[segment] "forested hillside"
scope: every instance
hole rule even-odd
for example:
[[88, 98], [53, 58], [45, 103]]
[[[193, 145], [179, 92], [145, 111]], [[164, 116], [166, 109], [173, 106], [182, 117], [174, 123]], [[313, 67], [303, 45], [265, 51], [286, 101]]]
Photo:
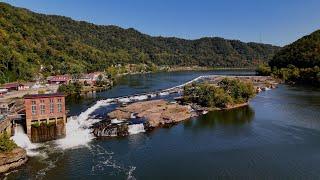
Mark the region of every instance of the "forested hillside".
[[228, 40], [220, 38], [203, 38], [195, 40], [188, 40], [176, 38], [154, 37], [143, 34], [131, 28], [125, 29], [115, 26], [106, 26], [96, 25], [85, 22], [76, 21], [66, 17], [49, 15], [37, 14], [25, 9], [14, 7], [5, 3], [0, 3], [0, 81], [29, 80], [35, 77], [40, 73], [44, 75], [98, 71], [102, 71], [109, 66], [119, 64], [137, 64], [141, 63], [149, 65], [166, 65], [189, 66], [193, 65], [221, 67], [252, 67], [262, 62], [267, 62], [279, 49], [279, 47], [264, 44], [252, 43], [245, 43], [235, 40]]
[[282, 48], [279, 52], [275, 54], [274, 58], [269, 62], [270, 67], [263, 67], [258, 70], [261, 74], [268, 74], [272, 73], [273, 75], [291, 83], [306, 84], [314, 86], [320, 86], [320, 30], [314, 32], [309, 35], [303, 37], [289, 45]]
[[318, 30], [304, 37], [289, 45], [284, 47], [281, 51], [278, 52], [270, 62], [270, 66], [281, 67], [286, 67], [290, 64], [295, 66], [299, 68], [310, 68], [316, 66], [320, 66], [320, 30]]

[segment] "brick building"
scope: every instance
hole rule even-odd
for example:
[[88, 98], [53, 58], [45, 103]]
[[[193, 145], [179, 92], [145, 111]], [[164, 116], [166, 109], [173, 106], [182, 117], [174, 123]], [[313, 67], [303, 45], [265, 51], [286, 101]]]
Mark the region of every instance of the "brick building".
[[[33, 140], [36, 141], [43, 141], [57, 139], [65, 136], [66, 111], [65, 108], [65, 96], [62, 94], [55, 93], [57, 94], [42, 94], [26, 95], [24, 98], [26, 117], [26, 123], [27, 133], [31, 140], [35, 139], [34, 136], [47, 136], [40, 133], [45, 133], [46, 130], [42, 128], [41, 132], [37, 130], [32, 130], [32, 127], [36, 128], [41, 126], [42, 124], [46, 127], [54, 127], [54, 133], [50, 132], [51, 133], [50, 138], [45, 137], [40, 140]], [[32, 135], [33, 131], [37, 134]]]

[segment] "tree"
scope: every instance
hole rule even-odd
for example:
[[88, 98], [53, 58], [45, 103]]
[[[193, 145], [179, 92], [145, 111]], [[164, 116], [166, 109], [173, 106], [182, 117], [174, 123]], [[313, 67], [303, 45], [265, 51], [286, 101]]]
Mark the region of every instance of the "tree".
[[196, 103], [202, 106], [209, 107], [215, 107], [224, 108], [230, 105], [247, 102], [251, 98], [255, 95], [255, 90], [252, 83], [248, 82], [243, 82], [236, 79], [230, 79], [226, 78], [218, 83], [219, 87], [212, 84], [204, 83], [194, 83], [184, 86], [184, 90], [183, 99], [186, 102], [191, 102]]

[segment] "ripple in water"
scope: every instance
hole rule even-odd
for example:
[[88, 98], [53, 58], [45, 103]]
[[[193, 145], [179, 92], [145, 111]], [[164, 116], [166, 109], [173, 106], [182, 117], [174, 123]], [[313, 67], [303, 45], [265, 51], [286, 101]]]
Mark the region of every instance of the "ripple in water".
[[94, 164], [91, 168], [91, 172], [93, 175], [98, 174], [99, 174], [109, 168], [112, 168], [113, 171], [110, 171], [110, 175], [116, 175], [114, 176], [118, 175], [113, 173], [122, 173], [126, 175], [126, 179], [131, 180], [135, 180], [135, 178], [133, 175], [133, 173], [136, 168], [135, 166], [131, 166], [125, 167], [127, 166], [122, 165], [114, 159], [113, 154], [114, 156], [114, 152], [106, 150], [106, 149], [98, 145], [91, 145], [89, 148], [90, 152], [92, 153]]

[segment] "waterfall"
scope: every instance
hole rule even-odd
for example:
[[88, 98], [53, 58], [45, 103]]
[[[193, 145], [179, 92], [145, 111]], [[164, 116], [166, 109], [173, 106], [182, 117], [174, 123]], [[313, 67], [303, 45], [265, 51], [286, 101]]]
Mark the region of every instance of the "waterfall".
[[144, 126], [141, 122], [141, 124], [133, 124], [128, 126], [128, 130], [129, 134], [137, 134], [143, 132], [145, 132]]
[[[158, 96], [154, 93], [148, 93], [150, 94], [138, 95], [134, 95], [130, 97], [118, 97], [120, 98], [102, 100], [98, 101], [91, 107], [77, 116], [69, 118], [66, 124], [66, 137], [62, 139], [55, 141], [58, 146], [63, 149], [79, 147], [80, 146], [88, 146], [88, 144], [94, 137], [90, 128], [93, 124], [100, 121], [99, 119], [95, 119], [90, 116], [95, 110], [103, 106], [107, 106], [113, 103], [119, 102], [126, 103], [134, 101], [146, 100], [150, 97]], [[141, 132], [145, 132], [143, 124], [134, 124], [128, 126], [129, 134], [136, 134]], [[159, 94], [160, 96], [169, 95], [169, 91], [176, 88], [180, 88], [187, 84], [192, 83], [206, 76], [201, 76], [181, 85], [175, 86], [175, 87], [164, 90]], [[101, 132], [106, 133], [113, 135], [115, 134], [115, 130], [111, 132]], [[113, 123], [118, 123], [118, 121], [114, 120]]]
[[66, 137], [62, 139], [58, 140], [56, 140], [57, 146], [63, 149], [72, 148], [73, 148], [81, 146], [87, 146], [90, 141], [94, 138], [94, 135], [90, 132], [92, 131], [90, 128], [93, 124], [100, 121], [101, 120], [97, 119], [90, 118], [90, 116], [94, 111], [102, 106], [106, 106], [110, 105], [113, 100], [114, 99], [109, 99], [105, 100], [101, 100], [96, 102], [96, 104], [89, 108], [78, 116], [69, 118], [66, 124]]
[[15, 132], [13, 137], [10, 138], [20, 147], [23, 148], [27, 151], [27, 155], [30, 156], [35, 156], [39, 154], [39, 153], [34, 150], [37, 148], [37, 145], [33, 144], [30, 140], [26, 133], [24, 131], [23, 127], [21, 125], [17, 124], [15, 128]]
[[158, 94], [161, 96], [165, 96], [169, 95], [169, 92], [162, 92]]
[[146, 100], [149, 98], [148, 95], [138, 95], [129, 97], [118, 98], [118, 100], [119, 102], [124, 103], [128, 103], [133, 101], [137, 101]]
[[130, 98], [131, 102], [132, 100], [135, 101], [139, 101], [148, 99], [148, 95], [139, 95], [141, 96], [137, 95], [139, 96], [134, 96]]

